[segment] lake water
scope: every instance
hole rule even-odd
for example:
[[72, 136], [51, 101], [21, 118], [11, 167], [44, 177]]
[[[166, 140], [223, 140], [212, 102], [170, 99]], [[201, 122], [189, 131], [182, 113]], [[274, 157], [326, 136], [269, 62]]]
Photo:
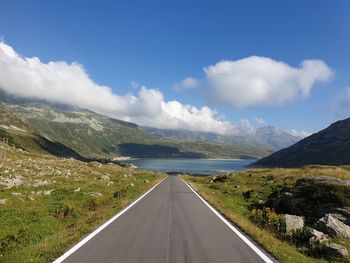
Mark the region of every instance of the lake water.
[[204, 174], [208, 175], [215, 174], [226, 171], [239, 171], [247, 169], [246, 166], [256, 160], [248, 159], [226, 160], [208, 159], [131, 159], [133, 160], [124, 161], [122, 162], [132, 164], [141, 169], [151, 170], [155, 171], [166, 172], [178, 172], [196, 174]]

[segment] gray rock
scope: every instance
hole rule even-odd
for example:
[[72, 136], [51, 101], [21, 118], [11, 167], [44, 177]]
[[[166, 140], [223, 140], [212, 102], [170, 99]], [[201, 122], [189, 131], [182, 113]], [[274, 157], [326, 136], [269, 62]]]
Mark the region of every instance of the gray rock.
[[333, 257], [345, 257], [349, 255], [348, 252], [348, 251], [344, 246], [334, 243], [324, 244], [324, 250], [327, 255]]
[[309, 243], [312, 244], [316, 243], [320, 243], [324, 242], [328, 240], [328, 235], [327, 235], [320, 231], [314, 230], [316, 229], [311, 229], [311, 233], [310, 231], [311, 236], [309, 240]]
[[335, 208], [333, 212], [332, 210], [332, 216], [345, 224], [350, 226], [350, 207], [343, 207], [339, 208]]
[[327, 214], [322, 218], [317, 221], [316, 226], [317, 229], [326, 233], [333, 237], [343, 237], [349, 239], [350, 239], [350, 226], [347, 225], [335, 218], [330, 214]]
[[286, 214], [285, 216], [286, 232], [289, 233], [293, 232], [294, 231], [303, 229], [304, 225], [304, 221], [302, 217], [299, 216]]

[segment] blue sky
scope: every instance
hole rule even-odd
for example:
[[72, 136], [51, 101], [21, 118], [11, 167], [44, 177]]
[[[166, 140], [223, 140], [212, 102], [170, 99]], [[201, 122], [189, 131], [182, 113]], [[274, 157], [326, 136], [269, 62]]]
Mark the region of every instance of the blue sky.
[[[131, 92], [137, 93], [138, 89], [132, 87], [130, 82], [134, 81], [149, 88], [160, 90], [166, 101], [175, 100], [183, 104], [189, 104], [199, 108], [205, 105], [225, 116], [225, 120], [238, 124], [241, 118], [248, 118], [253, 125], [255, 118], [263, 118], [268, 123], [286, 130], [294, 129], [312, 132], [320, 130], [338, 119], [348, 117], [347, 103], [343, 103], [345, 107], [336, 107], [346, 87], [350, 87], [350, 27], [350, 1], [13, 1], [1, 0], [0, 5], [0, 34], [4, 39], [5, 43], [23, 57], [39, 57], [42, 63], [53, 61], [79, 62], [84, 68], [91, 79], [98, 84], [112, 87], [112, 92], [121, 96]], [[203, 69], [222, 60], [237, 61], [251, 56], [267, 57], [275, 61], [281, 61], [293, 68], [299, 68], [302, 61], [310, 59], [322, 60], [332, 72], [333, 76], [313, 84], [308, 96], [300, 96], [277, 105], [270, 103], [266, 105], [252, 103], [243, 107], [212, 98], [213, 94], [208, 91], [207, 76]], [[179, 91], [175, 90], [173, 85], [188, 77], [196, 78], [199, 82], [198, 87]], [[137, 122], [137, 117], [129, 119]], [[222, 89], [213, 89], [218, 93]]]

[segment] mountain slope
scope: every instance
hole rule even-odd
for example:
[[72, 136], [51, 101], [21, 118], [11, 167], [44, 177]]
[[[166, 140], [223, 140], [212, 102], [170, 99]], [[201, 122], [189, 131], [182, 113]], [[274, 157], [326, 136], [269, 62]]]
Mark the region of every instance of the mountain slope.
[[153, 135], [148, 132], [138, 125], [111, 118], [77, 107], [62, 105], [54, 105], [40, 102], [40, 103], [18, 101], [12, 102], [7, 99], [2, 104], [7, 110], [18, 117], [22, 123], [28, 127], [41, 137], [47, 139], [48, 141], [60, 143], [78, 154], [85, 157], [91, 158], [99, 158], [123, 156], [142, 157], [169, 157], [178, 158], [182, 157], [213, 158], [226, 158], [257, 157], [266, 156], [269, 151], [252, 147], [247, 147], [236, 145], [229, 145], [206, 142], [186, 142]]
[[254, 164], [265, 166], [292, 167], [314, 164], [329, 165], [350, 164], [350, 118], [334, 123], [327, 128], [306, 138], [295, 144], [287, 148], [274, 153], [269, 156], [259, 160]]
[[282, 130], [272, 126], [269, 125], [257, 128], [255, 133], [254, 136], [257, 141], [262, 144], [271, 147], [271, 149], [279, 150], [292, 145], [301, 140], [303, 138], [295, 136], [294, 136]]

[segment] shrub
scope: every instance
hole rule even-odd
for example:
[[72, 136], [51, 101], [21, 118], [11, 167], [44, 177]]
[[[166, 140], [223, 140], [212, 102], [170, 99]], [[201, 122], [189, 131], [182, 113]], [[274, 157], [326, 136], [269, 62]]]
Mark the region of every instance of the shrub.
[[54, 217], [59, 218], [66, 218], [75, 217], [77, 213], [77, 209], [71, 204], [63, 204], [54, 210], [53, 215]]
[[125, 196], [126, 192], [125, 188], [124, 190], [123, 188], [122, 190], [114, 192], [113, 197], [116, 198], [121, 198]]
[[303, 229], [299, 229], [292, 232], [291, 238], [291, 242], [298, 246], [305, 245], [305, 244], [309, 244], [309, 240], [311, 237], [311, 229], [308, 227], [304, 227]]
[[250, 216], [249, 217], [251, 221], [260, 226], [268, 229], [278, 234], [284, 234], [285, 232], [285, 222], [284, 215], [275, 213], [274, 209], [271, 209], [267, 207], [265, 207], [261, 209], [254, 209], [250, 212]]
[[28, 233], [27, 229], [22, 226], [19, 227], [17, 234], [9, 234], [4, 237], [0, 240], [0, 253], [3, 254], [9, 253], [10, 251], [19, 247], [19, 246], [23, 246], [29, 244], [30, 240], [30, 236]]

